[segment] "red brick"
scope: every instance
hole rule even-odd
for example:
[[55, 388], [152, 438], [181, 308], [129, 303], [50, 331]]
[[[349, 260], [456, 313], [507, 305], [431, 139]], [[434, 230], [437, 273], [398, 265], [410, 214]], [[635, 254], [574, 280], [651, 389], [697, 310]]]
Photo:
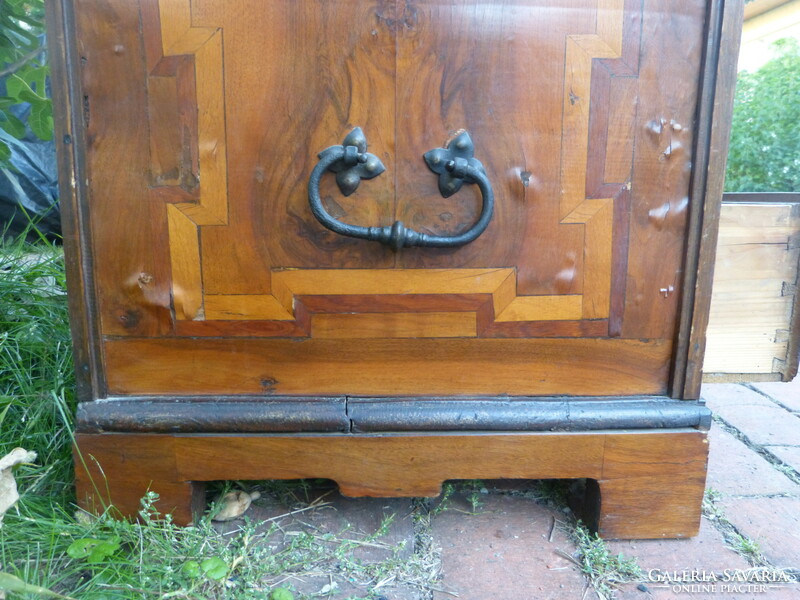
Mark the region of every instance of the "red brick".
[[776, 567], [800, 569], [800, 498], [766, 498], [724, 499], [718, 502], [726, 517], [740, 532], [758, 543], [764, 556]]
[[800, 377], [795, 377], [793, 381], [789, 383], [762, 383], [750, 384], [755, 388], [771, 397], [791, 410], [796, 412], [800, 412]]
[[743, 385], [735, 384], [704, 384], [701, 389], [701, 398], [706, 401], [707, 405], [712, 411], [717, 412], [727, 407], [736, 406], [752, 406], [777, 407], [775, 403], [757, 392]]
[[702, 393], [712, 411], [741, 432], [754, 443], [762, 445], [796, 445], [800, 439], [800, 417], [780, 407], [755, 391], [740, 385], [724, 384], [710, 384], [703, 387]]
[[770, 446], [766, 449], [785, 463], [800, 473], [800, 447], [796, 446]]
[[623, 552], [627, 557], [636, 558], [639, 566], [645, 575], [651, 570], [670, 571], [695, 570], [699, 569], [708, 572], [721, 572], [727, 569], [741, 569], [749, 567], [747, 561], [725, 545], [723, 536], [707, 519], [703, 517], [698, 536], [685, 539], [652, 540], [609, 541], [607, 545], [613, 553]]
[[[544, 600], [558, 600], [570, 598], [582, 598], [587, 584], [576, 565], [556, 551], [571, 555], [577, 549], [558, 525], [553, 532], [553, 542], [548, 541], [555, 520], [563, 518], [563, 514], [546, 508], [519, 496], [482, 495], [484, 504], [475, 515], [453, 509], [445, 510], [432, 518], [433, 543], [442, 548], [442, 592], [436, 592], [435, 600], [453, 600], [450, 592], [465, 600], [531, 599]], [[586, 599], [593, 599], [597, 596], [592, 592], [586, 594]], [[457, 499], [459, 508], [466, 505]]]
[[727, 495], [738, 495], [800, 493], [800, 487], [779, 471], [762, 457], [731, 435], [721, 430], [717, 424], [712, 424], [709, 436], [710, 449], [708, 473], [706, 487]]

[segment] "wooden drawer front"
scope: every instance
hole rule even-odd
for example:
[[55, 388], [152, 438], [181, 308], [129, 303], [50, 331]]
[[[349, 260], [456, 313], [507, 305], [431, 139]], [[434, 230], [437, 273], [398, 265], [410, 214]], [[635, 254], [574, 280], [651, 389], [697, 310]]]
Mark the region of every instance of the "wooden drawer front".
[[[106, 385], [108, 394], [168, 394], [539, 395], [665, 394], [668, 389], [685, 256], [691, 156], [706, 13], [704, 0], [617, 0], [459, 1], [75, 0], [87, 138], [91, 246]], [[420, 231], [449, 236], [467, 229], [480, 211], [480, 196], [474, 185], [445, 200], [421, 157], [462, 127], [468, 130], [496, 194], [495, 216], [482, 237], [458, 249], [392, 249], [329, 232], [316, 221], [307, 204], [307, 181], [321, 149], [338, 144], [357, 125], [388, 170], [344, 198], [328, 175], [320, 190], [327, 209], [345, 222], [380, 227], [399, 220]]]

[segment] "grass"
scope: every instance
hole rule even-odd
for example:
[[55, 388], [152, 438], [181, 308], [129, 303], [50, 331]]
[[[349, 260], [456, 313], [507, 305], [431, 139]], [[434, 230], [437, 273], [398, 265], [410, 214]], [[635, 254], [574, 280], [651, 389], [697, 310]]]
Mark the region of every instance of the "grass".
[[60, 249], [44, 240], [36, 248], [20, 240], [0, 242], [0, 356], [0, 455], [18, 446], [38, 452], [40, 467], [23, 469], [20, 475], [29, 494], [62, 498], [69, 493], [69, 483], [72, 479], [70, 452], [71, 415], [74, 411], [74, 380], [62, 254]]
[[590, 584], [601, 598], [606, 599], [613, 598], [618, 584], [639, 580], [643, 574], [635, 559], [625, 557], [622, 553], [614, 554], [609, 550], [605, 542], [597, 534], [593, 534], [583, 525], [579, 522], [575, 527], [573, 534], [574, 539], [578, 546], [577, 557], [575, 561], [589, 580]]

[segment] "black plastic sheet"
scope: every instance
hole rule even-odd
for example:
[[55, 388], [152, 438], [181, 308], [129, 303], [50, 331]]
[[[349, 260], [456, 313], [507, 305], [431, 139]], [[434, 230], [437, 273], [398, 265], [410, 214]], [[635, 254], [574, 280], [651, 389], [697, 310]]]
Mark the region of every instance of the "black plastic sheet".
[[[30, 132], [20, 141], [0, 128], [0, 137], [11, 149], [11, 167], [0, 167], [0, 231], [7, 237], [16, 237], [27, 230], [30, 240], [39, 237], [35, 230], [52, 240], [59, 239], [61, 231], [58, 200], [57, 167], [54, 141], [42, 141]], [[15, 116], [26, 123], [30, 109], [29, 105], [18, 105], [11, 108]], [[0, 82], [0, 88], [5, 89], [5, 82]]]

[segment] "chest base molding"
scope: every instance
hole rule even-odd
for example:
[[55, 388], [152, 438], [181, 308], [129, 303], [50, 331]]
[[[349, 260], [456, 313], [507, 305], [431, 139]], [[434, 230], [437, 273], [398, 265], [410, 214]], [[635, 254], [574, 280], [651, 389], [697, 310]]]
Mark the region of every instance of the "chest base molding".
[[433, 497], [440, 494], [445, 479], [587, 479], [585, 496], [577, 502], [579, 515], [605, 538], [645, 539], [667, 537], [692, 537], [699, 529], [708, 451], [707, 431], [683, 428], [662, 431], [604, 430], [585, 432], [469, 432], [251, 434], [78, 433], [75, 448], [77, 495], [80, 506], [93, 512], [112, 506], [122, 516], [136, 516], [142, 495], [151, 490], [161, 496], [156, 506], [163, 513], [171, 512], [176, 522], [187, 525], [204, 509], [204, 482], [219, 480], [242, 480], [326, 478], [337, 482], [342, 494], [353, 497]]

